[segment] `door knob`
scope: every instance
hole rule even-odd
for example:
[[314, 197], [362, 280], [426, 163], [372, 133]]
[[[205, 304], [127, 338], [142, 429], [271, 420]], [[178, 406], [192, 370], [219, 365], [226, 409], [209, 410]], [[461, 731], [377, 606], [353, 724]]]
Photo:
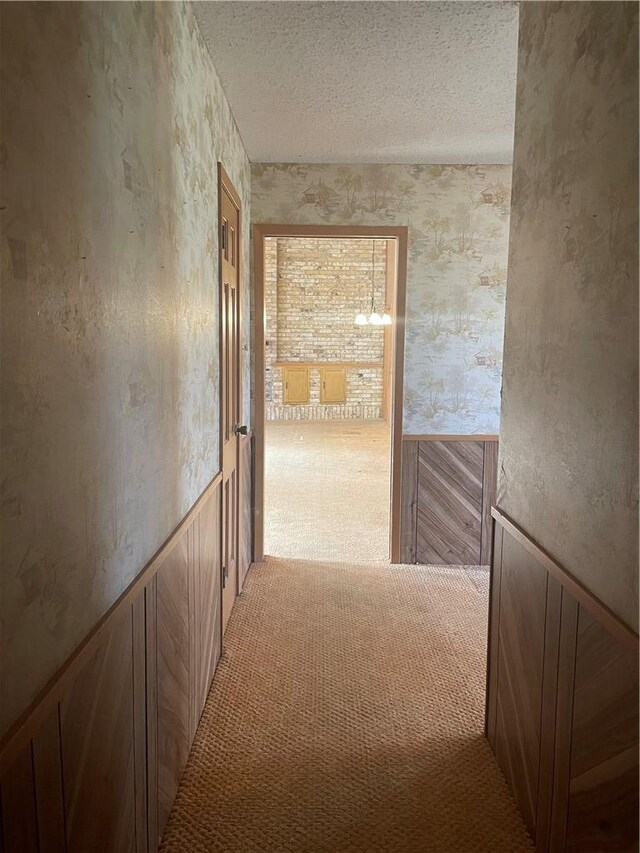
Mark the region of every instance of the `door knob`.
[[248, 433], [248, 427], [245, 425], [236, 425], [234, 429], [235, 436], [236, 435], [242, 435], [246, 436]]

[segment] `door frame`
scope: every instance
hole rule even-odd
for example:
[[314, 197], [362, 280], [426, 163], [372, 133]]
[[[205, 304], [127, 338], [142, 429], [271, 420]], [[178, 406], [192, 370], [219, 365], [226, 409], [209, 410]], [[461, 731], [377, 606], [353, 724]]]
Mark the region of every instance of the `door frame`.
[[406, 295], [408, 248], [408, 227], [380, 225], [302, 225], [258, 223], [253, 225], [254, 274], [253, 279], [255, 309], [254, 314], [254, 390], [255, 409], [254, 430], [254, 544], [253, 557], [256, 562], [264, 560], [264, 471], [265, 447], [265, 338], [264, 240], [268, 237], [286, 237], [392, 239], [396, 241], [396, 277], [392, 308], [393, 329], [392, 362], [391, 419], [390, 559], [392, 563], [400, 563], [401, 483], [402, 439]]
[[[219, 472], [223, 471], [224, 410], [223, 400], [226, 378], [222, 369], [224, 361], [223, 344], [223, 300], [224, 296], [223, 263], [221, 230], [223, 217], [222, 212], [223, 191], [227, 194], [238, 211], [237, 256], [237, 299], [239, 336], [238, 343], [236, 386], [239, 414], [243, 412], [242, 353], [242, 343], [241, 338], [243, 318], [242, 281], [243, 270], [242, 265], [242, 201], [222, 163], [218, 161], [218, 168], [218, 352], [220, 372], [219, 401]], [[240, 443], [237, 439], [236, 458], [236, 474], [237, 480], [235, 513], [237, 520], [237, 527], [235, 547], [236, 563], [238, 561], [240, 538], [240, 484], [242, 480], [240, 468], [241, 462]], [[237, 566], [235, 597], [242, 591], [241, 572]], [[220, 591], [220, 613], [221, 633], [223, 630], [223, 614], [222, 609], [223, 585], [221, 576]], [[220, 502], [220, 516], [221, 533], [224, 522], [224, 497]], [[220, 538], [220, 571], [223, 571], [224, 556], [222, 552], [223, 534]]]

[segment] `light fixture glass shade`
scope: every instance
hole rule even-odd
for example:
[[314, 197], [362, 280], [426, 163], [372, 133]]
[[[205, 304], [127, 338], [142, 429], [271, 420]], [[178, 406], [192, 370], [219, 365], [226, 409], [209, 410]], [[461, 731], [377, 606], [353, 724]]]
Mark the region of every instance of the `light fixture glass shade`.
[[389, 313], [385, 312], [382, 316], [381, 320], [381, 324], [386, 326], [391, 325], [392, 325], [392, 319]]
[[354, 321], [354, 324], [359, 326], [366, 325], [368, 323], [366, 315], [363, 313], [359, 313], [356, 317]]
[[382, 325], [382, 318], [379, 313], [373, 311], [370, 316], [368, 320], [369, 324], [374, 325]]

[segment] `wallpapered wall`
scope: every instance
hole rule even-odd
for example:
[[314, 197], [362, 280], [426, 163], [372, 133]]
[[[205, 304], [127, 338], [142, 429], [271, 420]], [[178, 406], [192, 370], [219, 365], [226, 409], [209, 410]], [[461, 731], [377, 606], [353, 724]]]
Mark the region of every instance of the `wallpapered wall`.
[[527, 3], [521, 4], [512, 222], [507, 303], [504, 376], [498, 504], [539, 543], [635, 630], [638, 626], [638, 146], [638, 8], [636, 3]]
[[[161, 545], [218, 470], [218, 299], [217, 160], [222, 160], [243, 199], [245, 233], [249, 234], [250, 171], [244, 148], [189, 6], [175, 3], [2, 4], [2, 429], [3, 568], [2, 573], [2, 729], [18, 714]], [[245, 369], [245, 409], [249, 406], [247, 357]]]
[[510, 166], [352, 165], [253, 164], [252, 169], [252, 220], [257, 223], [318, 224], [374, 224], [407, 225], [409, 229], [404, 415], [405, 433], [483, 434], [498, 433], [511, 174]]

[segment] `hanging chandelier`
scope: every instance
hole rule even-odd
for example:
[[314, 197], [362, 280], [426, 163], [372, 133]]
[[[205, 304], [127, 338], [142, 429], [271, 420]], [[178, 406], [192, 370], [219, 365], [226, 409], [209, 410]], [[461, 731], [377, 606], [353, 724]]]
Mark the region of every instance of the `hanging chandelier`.
[[382, 315], [378, 312], [375, 306], [375, 241], [373, 238], [372, 243], [372, 260], [371, 283], [371, 309], [368, 318], [364, 312], [358, 313], [353, 324], [360, 326], [369, 325], [378, 326], [383, 325], [387, 326], [392, 324], [392, 320], [390, 314], [384, 310]]

